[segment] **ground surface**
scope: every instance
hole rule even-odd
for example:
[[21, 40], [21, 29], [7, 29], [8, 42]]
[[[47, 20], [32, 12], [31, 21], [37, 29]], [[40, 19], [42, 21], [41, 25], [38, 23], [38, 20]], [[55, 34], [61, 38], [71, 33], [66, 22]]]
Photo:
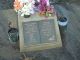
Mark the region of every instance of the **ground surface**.
[[[40, 57], [41, 55], [51, 58], [48, 60], [52, 59], [50, 60], [80, 60], [80, 25], [79, 27], [80, 23], [80, 6], [75, 4], [69, 4], [65, 5], [61, 4], [59, 5], [55, 5], [55, 7], [57, 11], [58, 12], [60, 12], [58, 13], [67, 17], [69, 21], [68, 28], [67, 32], [66, 39], [64, 39], [63, 43], [64, 47], [56, 49], [47, 50], [40, 52], [35, 52], [35, 54], [33, 53], [28, 53], [29, 56], [30, 54], [35, 56], [35, 55], [39, 54], [37, 55], [41, 54]], [[8, 32], [7, 34], [8, 28], [8, 21], [13, 21], [15, 26], [16, 26], [17, 22], [16, 24], [17, 16], [13, 9], [11, 9], [7, 6], [10, 6], [6, 3], [7, 4], [2, 4], [2, 2], [0, 2], [0, 60], [19, 60], [20, 55], [19, 50], [15, 50], [10, 43], [8, 39]], [[41, 57], [36, 58], [39, 60], [40, 58]]]

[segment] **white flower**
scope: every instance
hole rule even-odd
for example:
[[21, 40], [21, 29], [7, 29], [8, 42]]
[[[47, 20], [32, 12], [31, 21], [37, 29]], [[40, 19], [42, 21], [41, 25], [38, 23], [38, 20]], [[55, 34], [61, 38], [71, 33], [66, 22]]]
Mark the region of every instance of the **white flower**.
[[33, 0], [20, 0], [21, 3], [26, 3], [21, 10], [21, 16], [24, 16], [24, 14], [27, 15], [34, 14], [34, 5], [35, 1]]

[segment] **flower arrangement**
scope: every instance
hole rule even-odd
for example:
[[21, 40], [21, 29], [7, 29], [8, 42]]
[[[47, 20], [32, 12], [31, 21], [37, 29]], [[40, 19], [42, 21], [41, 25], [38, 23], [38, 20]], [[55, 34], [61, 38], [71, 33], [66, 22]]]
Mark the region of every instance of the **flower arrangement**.
[[41, 16], [52, 16], [50, 15], [54, 12], [53, 11], [49, 3], [49, 0], [15, 0], [14, 3], [14, 7], [15, 11], [22, 13], [21, 14], [21, 16], [27, 17], [31, 17], [29, 16], [35, 13], [34, 9], [35, 11], [35, 9], [33, 8], [38, 7], [38, 10], [40, 11], [38, 11]]
[[35, 1], [33, 0], [15, 0], [14, 3], [14, 7], [15, 11], [22, 13], [21, 14], [21, 16], [28, 15], [30, 15], [34, 13], [34, 7]]
[[53, 10], [54, 9], [50, 6], [49, 1], [50, 0], [40, 0], [39, 8], [40, 12], [40, 15], [43, 16], [52, 16]]

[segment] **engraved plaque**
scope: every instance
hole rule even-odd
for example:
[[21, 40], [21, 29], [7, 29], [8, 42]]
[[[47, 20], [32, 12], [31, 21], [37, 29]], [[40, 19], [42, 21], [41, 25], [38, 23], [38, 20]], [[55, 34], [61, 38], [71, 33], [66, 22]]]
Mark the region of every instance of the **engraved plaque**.
[[48, 43], [55, 42], [56, 38], [55, 40], [55, 33], [54, 20], [43, 20], [45, 21], [40, 21], [39, 24], [40, 33], [41, 39], [41, 43]]
[[24, 43], [28, 45], [32, 45], [44, 43], [48, 43], [55, 42], [56, 41], [55, 36], [55, 32], [54, 27], [55, 29], [54, 24], [54, 20], [40, 20], [42, 21], [29, 22], [24, 22], [23, 24], [23, 28], [24, 34], [23, 32], [24, 38]]
[[24, 40], [24, 44], [29, 45], [33, 45], [41, 43], [40, 42], [40, 38], [39, 33], [38, 26], [37, 22], [24, 22], [23, 25], [23, 30]]

